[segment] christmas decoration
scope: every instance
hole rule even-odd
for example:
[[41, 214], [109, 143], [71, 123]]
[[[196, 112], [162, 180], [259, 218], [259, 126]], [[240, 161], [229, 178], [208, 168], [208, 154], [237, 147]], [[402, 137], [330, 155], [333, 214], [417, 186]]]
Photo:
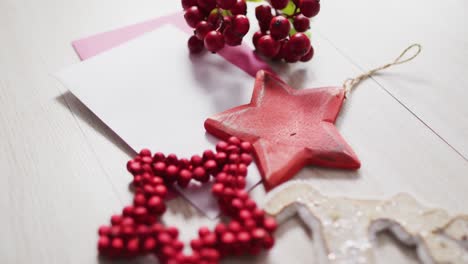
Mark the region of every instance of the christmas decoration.
[[264, 56], [277, 60], [283, 59], [287, 62], [291, 63], [299, 61], [305, 62], [311, 60], [314, 54], [314, 50], [310, 42], [310, 35], [307, 31], [310, 27], [310, 22], [309, 18], [316, 16], [320, 9], [320, 4], [319, 0], [270, 0], [271, 7], [267, 5], [261, 5], [256, 8], [255, 13], [261, 30], [255, 33], [253, 39], [253, 43], [256, 49]]
[[[260, 28], [253, 36], [253, 44], [260, 54], [278, 60], [283, 59], [287, 62], [308, 61], [313, 57], [314, 50], [310, 42], [310, 35], [307, 31], [310, 26], [309, 18], [316, 16], [320, 9], [320, 0], [271, 0], [269, 5], [265, 4], [256, 7], [255, 12]], [[214, 53], [223, 49], [225, 45], [232, 46], [237, 46], [241, 44], [244, 37], [250, 29], [250, 23], [246, 16], [247, 10], [246, 0], [182, 0], [182, 6], [184, 10], [184, 17], [188, 25], [194, 29], [194, 35], [189, 38], [188, 47], [191, 53], [199, 53], [205, 48]]]
[[334, 126], [335, 121], [345, 97], [345, 89], [337, 87], [331, 87], [315, 89], [294, 90], [273, 74], [265, 71], [258, 72], [252, 97], [250, 104], [237, 107], [208, 118], [205, 122], [205, 127], [208, 132], [219, 138], [227, 138], [235, 136], [252, 143], [263, 179], [265, 187], [270, 189], [294, 176], [304, 165], [311, 164], [320, 166], [350, 169], [356, 169], [360, 167], [360, 162], [349, 145], [344, 140]]
[[[117, 214], [111, 217], [110, 224], [99, 228], [98, 251], [103, 256], [114, 258], [128, 258], [151, 254], [155, 254], [161, 263], [195, 264], [202, 263], [218, 263], [220, 259], [232, 255], [257, 254], [263, 249], [270, 249], [274, 244], [273, 233], [276, 228], [276, 223], [274, 219], [266, 216], [263, 210], [257, 207], [255, 203], [244, 190], [247, 173], [247, 167], [252, 161], [251, 151], [252, 147], [250, 143], [241, 141], [235, 137], [231, 137], [225, 142], [219, 142], [216, 147], [216, 153], [210, 150], [204, 151], [202, 156], [194, 155], [189, 159], [179, 158], [173, 154], [166, 156], [161, 153], [151, 154], [150, 150], [144, 149], [132, 160], [128, 162], [127, 169], [134, 176], [132, 185], [135, 189], [133, 204], [124, 208], [121, 214]], [[184, 189], [192, 179], [202, 183], [209, 182], [212, 175], [216, 179], [211, 191], [217, 199], [222, 212], [233, 220], [228, 223], [219, 223], [213, 231], [203, 227], [199, 229], [199, 237], [191, 241], [192, 255], [185, 255], [181, 252], [185, 244], [178, 239], [179, 230], [175, 227], [166, 227], [160, 223], [159, 218], [166, 210], [164, 202], [169, 186], [177, 184]]]
[[[354, 78], [346, 80], [342, 87], [331, 87], [311, 89], [294, 90], [272, 73], [262, 71], [258, 72], [251, 101], [249, 104], [233, 108], [208, 118], [205, 122], [205, 127], [208, 132], [219, 138], [224, 139], [233, 136], [252, 143], [265, 188], [269, 190], [294, 176], [301, 168], [308, 164], [326, 167], [349, 169], [356, 169], [360, 168], [360, 162], [351, 148], [343, 139], [335, 128], [334, 123], [340, 110], [346, 95], [359, 83], [379, 71], [414, 59], [421, 52], [421, 46], [416, 43], [407, 48], [392, 62], [362, 74]], [[417, 48], [416, 54], [404, 60], [404, 55], [413, 48]]]
[[275, 216], [279, 221], [283, 221], [297, 214], [313, 233], [321, 251], [318, 255], [317, 263], [380, 263], [375, 258], [373, 242], [377, 234], [385, 229], [391, 231], [397, 239], [407, 245], [416, 247], [416, 253], [423, 264], [441, 263], [467, 263], [468, 257], [468, 215], [449, 216], [446, 211], [439, 209], [429, 209], [420, 205], [410, 196], [406, 194], [400, 194], [388, 200], [357, 200], [345, 198], [333, 198], [322, 195], [309, 184], [302, 181], [295, 181], [284, 185], [268, 194], [265, 210], [269, 214]]

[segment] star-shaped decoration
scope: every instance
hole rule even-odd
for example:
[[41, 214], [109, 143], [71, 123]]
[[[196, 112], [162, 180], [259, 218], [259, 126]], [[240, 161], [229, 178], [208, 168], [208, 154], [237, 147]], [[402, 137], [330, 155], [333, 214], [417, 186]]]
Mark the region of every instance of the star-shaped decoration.
[[262, 175], [265, 188], [269, 190], [294, 176], [301, 168], [307, 165], [347, 169], [356, 169], [360, 168], [360, 162], [356, 155], [337, 130], [334, 123], [343, 103], [345, 92], [343, 88], [334, 87], [294, 90], [272, 73], [260, 70], [257, 74], [251, 103], [230, 109], [207, 119], [205, 123], [206, 130], [211, 134], [223, 140], [233, 136], [252, 143], [258, 166]]

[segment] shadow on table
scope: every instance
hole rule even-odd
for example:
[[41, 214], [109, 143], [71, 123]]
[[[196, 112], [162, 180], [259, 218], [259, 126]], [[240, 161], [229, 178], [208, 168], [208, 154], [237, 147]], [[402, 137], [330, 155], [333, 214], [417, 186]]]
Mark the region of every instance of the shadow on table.
[[110, 128], [85, 105], [74, 95], [69, 91], [68, 91], [58, 96], [54, 99], [63, 106], [71, 111], [73, 115], [83, 121], [97, 132], [102, 135], [115, 145], [121, 150], [130, 156], [134, 157], [135, 152], [125, 141]]

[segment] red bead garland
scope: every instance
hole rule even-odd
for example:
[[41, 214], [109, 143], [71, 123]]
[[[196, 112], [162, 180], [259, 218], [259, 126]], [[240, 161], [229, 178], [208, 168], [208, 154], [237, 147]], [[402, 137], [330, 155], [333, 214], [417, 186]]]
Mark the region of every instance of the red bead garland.
[[[257, 254], [263, 249], [270, 249], [274, 244], [274, 239], [272, 235], [277, 226], [274, 219], [266, 216], [263, 210], [257, 207], [255, 203], [244, 189], [246, 185], [247, 167], [252, 161], [252, 147], [249, 142], [241, 142], [238, 138], [232, 137], [226, 142], [222, 141], [217, 144], [215, 153], [210, 150], [205, 150], [201, 156], [195, 155], [188, 159], [178, 159], [175, 154], [165, 155], [161, 153], [151, 154], [150, 150], [144, 149], [132, 160], [127, 163], [127, 170], [133, 174], [133, 185], [135, 189], [133, 204], [124, 208], [121, 214], [112, 215], [109, 226], [101, 226], [98, 231], [99, 236], [98, 249], [101, 255], [114, 258], [127, 258], [150, 254], [155, 254], [161, 263], [187, 264], [206, 263], [218, 263], [220, 259], [232, 255]], [[183, 255], [184, 243], [178, 240], [179, 230], [175, 227], [165, 227], [159, 221], [159, 217], [166, 211], [164, 200], [168, 192], [167, 185], [176, 184], [183, 188], [187, 187], [192, 179], [204, 183], [209, 181], [212, 175], [216, 180], [212, 188], [212, 193], [216, 198], [223, 214], [229, 216], [232, 220], [227, 223], [219, 223], [212, 232], [206, 227], [201, 227], [198, 232], [199, 238], [191, 240], [192, 255]]]

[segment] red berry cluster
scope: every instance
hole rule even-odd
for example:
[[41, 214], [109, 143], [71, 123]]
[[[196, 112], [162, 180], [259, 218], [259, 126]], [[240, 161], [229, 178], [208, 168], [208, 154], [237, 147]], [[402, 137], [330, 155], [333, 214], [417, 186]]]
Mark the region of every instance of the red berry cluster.
[[182, 0], [182, 5], [185, 11], [184, 16], [186, 21], [189, 26], [195, 29], [194, 34], [188, 41], [189, 50], [193, 53], [201, 52], [205, 48], [213, 53], [222, 49], [226, 44], [230, 46], [236, 46], [241, 44], [242, 39], [249, 30], [250, 24], [246, 16], [247, 8], [245, 0]]
[[[291, 14], [287, 14], [279, 10], [286, 8], [290, 1], [288, 0], [270, 0], [271, 6], [267, 5], [258, 6], [255, 11], [256, 17], [259, 23], [260, 30], [254, 34], [253, 43], [256, 49], [265, 56], [270, 58], [279, 60], [283, 59], [287, 62], [291, 63], [299, 61], [307, 62], [313, 57], [314, 51], [309, 38], [305, 33], [310, 28], [310, 23], [309, 18], [317, 15], [320, 9], [320, 4], [319, 0], [291, 0], [293, 4], [293, 10]], [[275, 15], [272, 15], [272, 7], [273, 7]]]
[[[122, 213], [111, 217], [110, 225], [99, 227], [98, 249], [101, 255], [116, 258], [126, 258], [149, 254], [155, 254], [161, 263], [170, 263], [179, 264], [218, 263], [221, 258], [231, 255], [256, 254], [262, 250], [271, 248], [275, 243], [272, 235], [276, 228], [276, 223], [274, 219], [266, 216], [264, 211], [257, 207], [255, 203], [244, 190], [246, 183], [247, 167], [252, 161], [252, 147], [249, 142], [241, 142], [238, 138], [232, 137], [226, 142], [219, 142], [216, 147], [216, 153], [210, 150], [205, 150], [202, 156], [195, 155], [188, 159], [179, 159], [173, 154], [166, 156], [161, 153], [151, 154], [150, 150], [144, 149], [132, 160], [127, 163], [127, 170], [133, 174], [133, 185], [135, 189], [133, 204], [124, 208]], [[192, 255], [183, 255], [184, 243], [178, 239], [179, 230], [175, 227], [165, 227], [159, 221], [159, 217], [167, 210], [163, 199], [167, 194], [167, 186], [177, 183], [180, 187], [185, 188], [191, 180], [202, 182], [208, 182], [212, 176], [216, 179], [211, 192], [217, 199], [222, 212], [232, 219], [229, 223], [219, 223], [212, 232], [206, 226], [199, 229], [198, 238], [191, 241]]]

